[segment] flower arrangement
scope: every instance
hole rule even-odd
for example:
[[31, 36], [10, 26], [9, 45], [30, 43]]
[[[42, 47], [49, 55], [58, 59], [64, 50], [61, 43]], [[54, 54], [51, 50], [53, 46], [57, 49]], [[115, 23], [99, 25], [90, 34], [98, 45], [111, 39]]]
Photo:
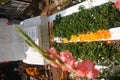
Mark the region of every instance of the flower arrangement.
[[[97, 63], [97, 64], [101, 61], [103, 62], [107, 62], [109, 57], [110, 60], [117, 61], [116, 58], [117, 56], [118, 55], [120, 56], [119, 52], [109, 44], [108, 44], [104, 42], [95, 42], [93, 41], [101, 39], [106, 38], [104, 39], [110, 38], [110, 34], [108, 30], [106, 30], [107, 29], [112, 25], [112, 26], [119, 25], [118, 23], [120, 18], [119, 17], [117, 18], [116, 16], [117, 14], [117, 17], [119, 13], [117, 9], [115, 9], [112, 5], [112, 7], [107, 4], [107, 8], [107, 9], [103, 10], [105, 11], [110, 8], [111, 7], [112, 9], [111, 10], [116, 11], [115, 13], [116, 15], [114, 15], [109, 17], [105, 19], [104, 20], [102, 16], [106, 17], [106, 14], [103, 15], [98, 18], [97, 17], [100, 14], [97, 14], [97, 16], [91, 16], [95, 21], [96, 17], [98, 19], [100, 18], [100, 23], [102, 23], [103, 24], [98, 24], [95, 28], [92, 26], [91, 25], [94, 25], [94, 23], [90, 23], [90, 29], [87, 25], [85, 28], [81, 29], [79, 36], [74, 35], [70, 33], [63, 41], [66, 43], [68, 43], [68, 39], [73, 40], [71, 41], [76, 42], [78, 39], [78, 37], [80, 41], [89, 40], [94, 42], [86, 43], [80, 43], [76, 44], [71, 43], [67, 44], [71, 46], [67, 46], [63, 43], [61, 48], [60, 44], [58, 44], [54, 43], [53, 46], [55, 47], [51, 47], [49, 51], [47, 50], [40, 49], [39, 46], [38, 46], [32, 41], [30, 37], [25, 34], [19, 27], [15, 27], [16, 29], [24, 39], [29, 46], [30, 46], [39, 52], [42, 57], [46, 60], [53, 66], [59, 68], [60, 68], [64, 71], [71, 72], [69, 73], [74, 73], [76, 80], [85, 79], [91, 79], [95, 78], [99, 75], [99, 71], [95, 68], [95, 63]], [[83, 60], [79, 60], [81, 61], [76, 60], [76, 56], [72, 55], [72, 53], [76, 54], [81, 53], [78, 57], [82, 59]], [[63, 34], [65, 29], [61, 30], [64, 27], [58, 27], [61, 33], [60, 34], [63, 37], [65, 37], [66, 35], [66, 34], [63, 36], [61, 34]], [[57, 23], [63, 22], [59, 20], [62, 18], [58, 18], [58, 22], [57, 20], [56, 23], [54, 23], [58, 26], [61, 26], [58, 24]], [[70, 31], [76, 34], [78, 34], [79, 31]], [[118, 3], [120, 2], [118, 2], [114, 5], [118, 8]], [[75, 51], [70, 51], [72, 47]], [[52, 31], [57, 31], [54, 26], [54, 30]], [[90, 31], [89, 33], [85, 34], [85, 33], [89, 31]], [[72, 46], [75, 46], [79, 49], [77, 49], [74, 47]], [[78, 15], [74, 14], [74, 15], [78, 17]], [[70, 20], [70, 22], [75, 22], [71, 20]], [[56, 34], [54, 35], [59, 35], [59, 34], [58, 34], [54, 32]], [[101, 14], [102, 12], [103, 11], [99, 12]], [[104, 23], [104, 22], [108, 22], [109, 23]], [[90, 58], [91, 57], [93, 58], [93, 60]], [[104, 26], [108, 26], [107, 28]], [[105, 28], [105, 29], [104, 31], [103, 28]], [[88, 53], [85, 55], [83, 54]], [[105, 8], [106, 6], [106, 5], [104, 6]], [[97, 6], [96, 10], [98, 8]], [[69, 18], [68, 16], [67, 20]], [[113, 22], [110, 21], [113, 20]], [[114, 54], [115, 54], [116, 55], [115, 57]], [[110, 5], [112, 4], [111, 2]], [[65, 26], [64, 23], [63, 25]], [[79, 30], [78, 27], [77, 29]], [[100, 36], [95, 36], [98, 35]], [[49, 36], [52, 37], [54, 36]], [[96, 53], [98, 54], [93, 54]], [[114, 53], [119, 53], [117, 54]], [[95, 58], [92, 57], [94, 56]], [[101, 9], [100, 7], [99, 9]], [[82, 11], [84, 11], [83, 9]], [[94, 11], [96, 11], [95, 9]], [[68, 21], [67, 23], [69, 23]], [[113, 24], [111, 24], [112, 22]], [[74, 26], [73, 24], [72, 26]], [[88, 56], [86, 56], [87, 54]], [[88, 57], [89, 55], [90, 57]], [[107, 13], [108, 15], [108, 12]], [[87, 17], [88, 19], [88, 16]], [[96, 22], [97, 24], [97, 21]], [[69, 31], [69, 28], [68, 29]], [[70, 36], [71, 35], [73, 36]], [[105, 58], [105, 61], [104, 60]], [[96, 60], [98, 61], [95, 61]]]
[[[90, 41], [98, 41], [104, 39], [109, 39], [111, 36], [109, 31], [107, 30], [100, 30], [94, 33], [92, 32], [85, 34], [71, 35], [70, 41], [73, 42], [77, 42]], [[66, 43], [70, 42], [69, 41], [67, 38], [63, 38], [63, 42]]]
[[84, 9], [84, 7], [80, 7], [79, 10], [79, 12], [74, 13], [70, 15], [63, 17], [62, 17], [59, 15], [56, 16], [56, 20], [52, 23], [54, 23], [52, 33], [53, 37], [57, 37], [66, 38], [69, 40], [70, 40], [72, 34], [73, 35], [84, 34], [92, 32], [94, 33], [100, 30], [107, 30], [111, 28], [120, 26], [119, 21], [120, 23], [120, 18], [119, 16], [120, 12], [114, 5], [114, 3], [110, 2], [103, 4], [99, 6], [94, 7], [90, 9]]
[[64, 71], [72, 72], [76, 73], [76, 76], [79, 77], [79, 76], [82, 77], [86, 77], [90, 79], [95, 78], [97, 77], [99, 72], [97, 72], [99, 71], [95, 69], [95, 64], [90, 60], [84, 60], [80, 62], [77, 62], [76, 60], [71, 54], [68, 50], [60, 52], [60, 56], [53, 47], [52, 49], [51, 47], [49, 55], [47, 54], [50, 58], [54, 59], [58, 59], [58, 62], [57, 60], [54, 62], [50, 62], [51, 65], [55, 67], [59, 67]]
[[[40, 49], [32, 40], [31, 38], [22, 31], [23, 30], [19, 28], [21, 27], [15, 27], [16, 29], [20, 34], [29, 46], [30, 46], [39, 52], [42, 57], [49, 62], [52, 66], [60, 68], [64, 71], [72, 72], [75, 73], [76, 77], [76, 79], [83, 77], [82, 78], [92, 79], [97, 77], [99, 73], [100, 72], [96, 69], [95, 68], [95, 64], [90, 60], [84, 60], [80, 62], [77, 62], [76, 60], [68, 50], [60, 52], [60, 54], [58, 54], [56, 50], [54, 50], [56, 49], [52, 47], [49, 51]], [[33, 75], [34, 73], [29, 72], [29, 67], [28, 69], [24, 69], [31, 75]], [[30, 67], [30, 70], [35, 70], [35, 75], [36, 74], [38, 74], [36, 70], [36, 68], [31, 69]]]
[[[59, 15], [56, 16], [56, 20], [52, 23], [54, 23], [52, 31], [52, 36], [53, 38], [57, 37], [62, 38], [61, 40], [63, 43], [52, 42], [52, 46], [55, 47], [58, 52], [60, 52], [62, 48], [62, 50], [69, 50], [72, 54], [77, 60], [82, 59], [89, 59], [93, 61], [98, 64], [110, 65], [113, 61], [114, 62], [118, 64], [120, 63], [119, 58], [118, 60], [117, 56], [120, 56], [119, 53], [120, 53], [118, 49], [114, 47], [114, 46], [112, 42], [114, 41], [109, 41], [110, 43], [107, 41], [102, 39], [107, 39], [111, 37], [111, 35], [109, 31], [107, 31], [111, 28], [117, 27], [120, 26], [120, 18], [119, 16], [120, 12], [118, 8], [116, 8], [116, 6], [118, 3], [119, 2], [112, 3], [114, 2], [109, 2], [98, 6], [94, 7], [90, 9], [85, 9], [82, 7], [79, 8], [79, 12], [74, 13], [70, 15], [63, 17], [62, 17]], [[86, 41], [88, 42], [83, 42]], [[67, 43], [69, 44], [64, 44]], [[73, 42], [75, 43], [72, 43]]]

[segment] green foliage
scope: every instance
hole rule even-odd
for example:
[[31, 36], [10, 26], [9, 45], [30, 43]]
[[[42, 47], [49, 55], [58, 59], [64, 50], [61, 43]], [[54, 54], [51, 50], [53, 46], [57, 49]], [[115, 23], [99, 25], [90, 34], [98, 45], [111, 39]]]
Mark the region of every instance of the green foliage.
[[[116, 27], [120, 26], [120, 11], [114, 7], [114, 5], [111, 1], [100, 6], [97, 6], [93, 8], [89, 9], [85, 9], [82, 7], [79, 8], [79, 12], [75, 13], [72, 14], [64, 17], [62, 17], [59, 15], [56, 16], [56, 20], [54, 22], [53, 33], [54, 37], [67, 37], [69, 39], [72, 34], [76, 34], [76, 35], [80, 33], [85, 33], [92, 32], [96, 31], [100, 29], [107, 29], [107, 30], [112, 27]], [[117, 49], [110, 45], [109, 45], [105, 42], [93, 42], [75, 43], [70, 43], [66, 44], [62, 43], [56, 43], [54, 42], [53, 46], [59, 51], [69, 50], [73, 55], [76, 59], [90, 59], [94, 61], [98, 64], [110, 64], [112, 62], [116, 62], [114, 63], [120, 64], [120, 58], [119, 60], [120, 54], [120, 53]]]
[[105, 42], [84, 42], [82, 43], [71, 43], [67, 44], [61, 43], [57, 44], [59, 43], [54, 43], [53, 45], [57, 50], [58, 52], [62, 51], [69, 50], [76, 59], [89, 59], [94, 61], [98, 64], [109, 64], [110, 62], [114, 62], [119, 63], [120, 61], [117, 60], [120, 60], [118, 57], [120, 57], [120, 52], [116, 51], [118, 50]]
[[76, 35], [80, 33], [83, 33], [94, 32], [100, 29], [108, 29], [115, 26], [120, 26], [120, 16], [119, 18], [120, 12], [114, 7], [113, 3], [109, 2], [109, 3], [104, 4], [100, 6], [95, 7], [91, 9], [85, 9], [82, 7], [79, 8], [79, 12], [75, 13], [72, 14], [64, 17], [62, 17], [59, 15], [56, 16], [56, 20], [53, 22], [55, 22], [53, 30], [53, 35], [56, 37], [64, 37], [71, 38], [69, 37], [73, 34], [77, 34]]

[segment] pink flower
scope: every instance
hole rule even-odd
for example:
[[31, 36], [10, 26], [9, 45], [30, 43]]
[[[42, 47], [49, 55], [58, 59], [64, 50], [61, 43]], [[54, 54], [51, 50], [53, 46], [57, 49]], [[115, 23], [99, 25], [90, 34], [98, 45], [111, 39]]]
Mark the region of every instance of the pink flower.
[[116, 8], [120, 8], [120, 0], [119, 0], [117, 1], [116, 1], [114, 5], [115, 5]]
[[76, 68], [77, 69], [76, 72], [77, 75], [82, 77], [86, 77], [90, 79], [97, 77], [99, 72], [94, 68], [95, 66], [95, 64], [90, 60], [85, 60], [80, 63], [81, 62], [79, 62]]
[[50, 48], [49, 52], [45, 53], [44, 57], [45, 55], [47, 59], [48, 58], [53, 59], [53, 61], [49, 61], [50, 64], [54, 67], [60, 67], [60, 64], [56, 62], [56, 58], [57, 59], [61, 61], [60, 56], [56, 51], [57, 50], [53, 47], [51, 48]]
[[60, 52], [60, 56], [56, 51], [55, 48], [51, 47], [53, 48], [50, 48], [49, 53], [45, 54], [45, 56], [47, 56], [52, 59], [57, 59], [64, 63], [65, 65], [64, 66], [60, 66], [57, 62], [50, 62], [51, 65], [55, 67], [59, 67], [64, 71], [69, 71], [74, 69], [72, 68], [76, 66], [75, 65], [76, 60], [75, 59], [68, 50], [64, 51], [65, 52]]
[[98, 76], [99, 72], [98, 70], [94, 69], [87, 74], [87, 78], [92, 79], [92, 78], [96, 78]]
[[60, 52], [62, 62], [66, 65], [68, 69], [73, 70], [73, 67], [75, 67], [75, 63], [76, 61], [74, 57], [73, 58], [72, 54], [67, 50], [63, 52]]
[[60, 55], [57, 53], [55, 48], [53, 47], [51, 48], [50, 48], [49, 52], [51, 53], [49, 54], [48, 54], [50, 58], [54, 59], [58, 58], [56, 59], [60, 59]]
[[[54, 60], [49, 62], [53, 67], [58, 67], [62, 69], [64, 71], [66, 71], [71, 72], [71, 71], [75, 72], [78, 76], [83, 77], [88, 77], [86, 78], [91, 79], [97, 77], [99, 72], [97, 72], [99, 71], [95, 69], [95, 64], [90, 60], [82, 60], [84, 61], [77, 63], [79, 64], [76, 64], [76, 60], [68, 50], [60, 52], [60, 54], [57, 53], [55, 49], [56, 48], [51, 47], [53, 48], [50, 48], [49, 53], [46, 53], [45, 56], [50, 58]], [[75, 68], [77, 69], [74, 69]]]

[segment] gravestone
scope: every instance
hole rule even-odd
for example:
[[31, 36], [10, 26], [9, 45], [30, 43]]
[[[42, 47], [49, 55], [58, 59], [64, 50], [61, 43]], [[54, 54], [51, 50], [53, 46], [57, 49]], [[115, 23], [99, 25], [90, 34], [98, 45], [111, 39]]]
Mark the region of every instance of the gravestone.
[[22, 39], [13, 27], [13, 25], [8, 25], [8, 20], [3, 18], [0, 18], [0, 62], [9, 61], [15, 61], [22, 60], [26, 57], [25, 56], [23, 48], [24, 44], [23, 46], [23, 40]]
[[[24, 32], [30, 36], [32, 40], [34, 40], [35, 43], [41, 47], [39, 48], [48, 49], [49, 49], [49, 41], [48, 26], [48, 22], [47, 17], [37, 16], [39, 17], [36, 17], [24, 20], [25, 21], [21, 22], [21, 27], [24, 31]], [[24, 63], [38, 65], [42, 65], [47, 64], [46, 62], [37, 51], [30, 47], [24, 42], [24, 51], [26, 55], [26, 58], [24, 59], [23, 60]]]

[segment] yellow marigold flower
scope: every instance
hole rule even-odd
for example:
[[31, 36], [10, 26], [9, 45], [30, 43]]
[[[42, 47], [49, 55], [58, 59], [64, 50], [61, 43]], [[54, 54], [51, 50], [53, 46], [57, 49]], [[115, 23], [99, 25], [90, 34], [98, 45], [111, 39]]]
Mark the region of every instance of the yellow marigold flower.
[[70, 40], [73, 42], [76, 42], [78, 38], [76, 35], [72, 35]]
[[113, 41], [108, 40], [107, 42], [106, 40], [107, 44], [109, 44]]
[[63, 38], [63, 43], [68, 43], [69, 42], [67, 38]]

